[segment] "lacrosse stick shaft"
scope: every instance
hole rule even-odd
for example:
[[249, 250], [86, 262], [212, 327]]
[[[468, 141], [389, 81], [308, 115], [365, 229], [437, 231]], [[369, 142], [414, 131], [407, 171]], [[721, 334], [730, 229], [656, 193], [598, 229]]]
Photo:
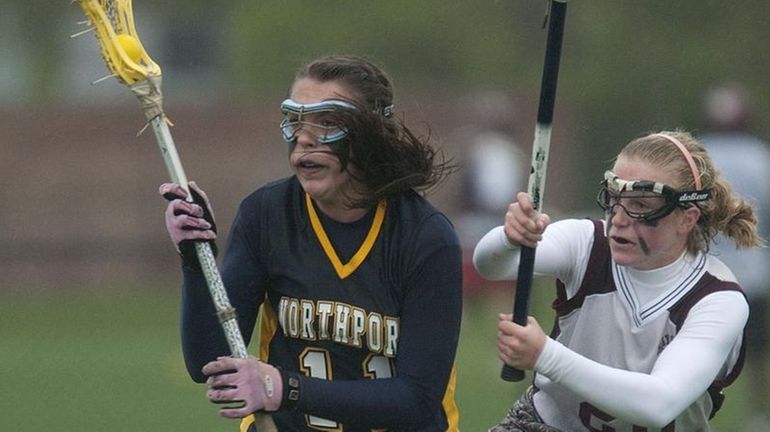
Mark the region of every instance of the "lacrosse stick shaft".
[[[196, 242], [195, 247], [197, 256], [203, 272], [211, 297], [232, 356], [238, 358], [246, 358], [248, 354], [245, 343], [237, 323], [236, 311], [230, 303], [209, 242]], [[150, 120], [161, 153], [171, 180], [184, 188], [187, 193], [187, 200], [192, 201], [187, 178], [171, 134], [165, 116], [161, 113]], [[254, 426], [258, 432], [277, 432], [277, 428], [270, 415], [260, 412], [254, 412]]]
[[[78, 0], [91, 28], [95, 31], [102, 55], [108, 68], [119, 81], [128, 86], [141, 103], [146, 117], [152, 126], [169, 173], [173, 181], [182, 186], [188, 192], [187, 201], [193, 201], [186, 176], [169, 130], [162, 107], [161, 82], [161, 69], [149, 56], [142, 45], [135, 28], [131, 0]], [[207, 242], [196, 242], [195, 249], [205, 277], [208, 288], [232, 355], [239, 358], [244, 358], [248, 356], [243, 338], [238, 327], [235, 312], [230, 304], [210, 246]], [[254, 424], [259, 432], [277, 432], [277, 428], [269, 415], [258, 411], [254, 416]]]
[[[244, 341], [238, 327], [235, 312], [230, 303], [211, 248], [208, 242], [195, 242], [195, 249], [209, 289], [211, 297], [223, 328], [230, 351], [234, 357], [243, 358], [248, 356]], [[188, 192], [187, 200], [192, 201], [187, 178], [167, 123], [164, 115], [159, 115], [150, 120], [159, 147], [169, 174], [172, 181], [178, 184]]]
[[[248, 354], [242, 335], [238, 326], [235, 311], [230, 303], [210, 245], [206, 242], [195, 242], [196, 253], [205, 277], [209, 291], [227, 341], [232, 356], [238, 358], [246, 358]], [[163, 115], [159, 115], [150, 120], [153, 129], [170, 178], [185, 189], [188, 193], [187, 200], [191, 202], [192, 198], [189, 189], [188, 181], [166, 120]], [[269, 415], [257, 412], [254, 416], [254, 424], [258, 432], [277, 432], [277, 428]]]
[[[532, 152], [532, 165], [528, 185], [528, 191], [535, 211], [540, 213], [546, 176], [546, 172], [551, 136], [551, 130], [564, 29], [566, 14], [566, 0], [551, 0], [549, 22], [544, 65], [541, 83], [539, 105]], [[513, 311], [513, 321], [517, 324], [525, 326], [527, 322], [530, 294], [533, 280], [535, 256], [535, 248], [521, 246], [520, 261], [516, 283]], [[502, 367], [501, 378], [506, 381], [522, 381], [525, 375], [523, 370], [516, 369], [506, 364]]]
[[[204, 274], [211, 297], [232, 356], [238, 358], [246, 358], [248, 354], [242, 335], [238, 326], [235, 311], [230, 303], [210, 245], [206, 242], [196, 242], [195, 247], [198, 259]], [[184, 188], [188, 192], [187, 201], [192, 200], [187, 178], [167, 123], [164, 115], [158, 115], [150, 120], [160, 150], [171, 180]], [[271, 417], [265, 413], [255, 412], [254, 417], [254, 424], [258, 432], [277, 432], [277, 429]]]

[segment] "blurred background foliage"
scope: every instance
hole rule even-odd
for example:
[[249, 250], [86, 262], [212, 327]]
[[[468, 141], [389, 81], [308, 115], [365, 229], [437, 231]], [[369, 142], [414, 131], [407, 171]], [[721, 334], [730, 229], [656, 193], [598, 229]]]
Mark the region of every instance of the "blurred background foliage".
[[[167, 92], [180, 98], [204, 95], [209, 103], [268, 100], [283, 96], [290, 82], [290, 76], [301, 63], [325, 53], [354, 52], [373, 58], [391, 72], [400, 95], [457, 96], [489, 89], [537, 99], [546, 30], [542, 28], [546, 2], [539, 0], [492, 0], [480, 2], [448, 2], [439, 0], [371, 2], [365, 1], [226, 1], [215, 4], [197, 0], [135, 1], [138, 28], [153, 57], [165, 68]], [[648, 1], [573, 1], [569, 7], [555, 123], [559, 128], [558, 112], [570, 112], [569, 146], [579, 149], [575, 163], [587, 173], [598, 173], [606, 160], [596, 155], [611, 155], [630, 138], [649, 130], [680, 127], [696, 131], [703, 127], [702, 96], [709, 87], [727, 79], [743, 82], [753, 94], [758, 114], [769, 111], [770, 86], [765, 85], [770, 59], [764, 42], [770, 37], [770, 13], [765, 1], [745, 0], [732, 6], [718, 0]], [[65, 34], [76, 32], [77, 7], [66, 1], [0, 0], [4, 12], [0, 64], [9, 85], [0, 85], [0, 104], [45, 104], [68, 101], [61, 88], [62, 69], [82, 66], [70, 60], [74, 49]], [[755, 130], [762, 136], [770, 136], [770, 121], [762, 115], [756, 119]], [[571, 204], [590, 198], [586, 193]], [[9, 74], [21, 71], [25, 79]], [[532, 119], [515, 120], [530, 125]]]

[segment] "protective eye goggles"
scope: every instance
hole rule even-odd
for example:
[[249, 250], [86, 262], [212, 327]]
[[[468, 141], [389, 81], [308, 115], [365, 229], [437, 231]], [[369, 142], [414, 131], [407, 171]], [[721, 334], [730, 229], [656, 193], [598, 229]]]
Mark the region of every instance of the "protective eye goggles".
[[622, 180], [611, 171], [605, 171], [604, 180], [597, 196], [597, 203], [607, 213], [613, 212], [616, 206], [621, 207], [630, 218], [650, 224], [670, 214], [677, 208], [688, 208], [710, 198], [710, 191], [706, 190], [692, 191], [679, 191], [663, 183], [641, 180]]
[[[319, 143], [324, 144], [332, 143], [341, 140], [349, 133], [344, 127], [336, 123], [328, 114], [340, 109], [355, 110], [355, 106], [345, 101], [332, 99], [310, 104], [302, 104], [286, 98], [281, 104], [281, 110], [285, 117], [280, 123], [283, 139], [290, 144], [295, 144], [299, 131], [304, 129], [313, 133]], [[305, 120], [305, 116], [310, 116], [310, 120]]]

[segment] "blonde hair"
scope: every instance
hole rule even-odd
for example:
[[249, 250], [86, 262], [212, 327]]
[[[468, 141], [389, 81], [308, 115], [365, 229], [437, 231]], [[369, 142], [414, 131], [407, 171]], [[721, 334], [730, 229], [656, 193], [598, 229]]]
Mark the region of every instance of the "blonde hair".
[[[698, 175], [703, 190], [710, 190], [710, 199], [696, 204], [702, 212], [694, 230], [690, 234], [687, 241], [687, 248], [689, 252], [707, 251], [712, 240], [719, 233], [733, 240], [739, 248], [747, 248], [764, 246], [764, 241], [757, 231], [758, 220], [754, 209], [751, 204], [733, 191], [730, 185], [720, 174], [704, 147], [689, 133], [679, 130], [654, 133], [634, 139], [622, 149], [618, 157], [640, 160], [669, 171], [674, 175], [676, 184], [669, 185], [680, 191], [693, 191], [697, 190], [694, 175]], [[697, 169], [693, 170], [688, 163], [685, 151], [689, 153]], [[673, 143], [677, 141], [683, 145], [683, 150]]]

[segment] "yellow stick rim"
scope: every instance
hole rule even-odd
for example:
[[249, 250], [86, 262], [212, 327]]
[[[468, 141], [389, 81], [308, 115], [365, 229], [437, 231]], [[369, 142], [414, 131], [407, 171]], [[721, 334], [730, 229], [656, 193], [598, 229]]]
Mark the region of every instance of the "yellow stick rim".
[[160, 77], [161, 69], [150, 57], [142, 45], [135, 28], [134, 24], [131, 0], [77, 0], [95, 31], [100, 47], [102, 55], [110, 71], [118, 77], [126, 86], [150, 77]]

